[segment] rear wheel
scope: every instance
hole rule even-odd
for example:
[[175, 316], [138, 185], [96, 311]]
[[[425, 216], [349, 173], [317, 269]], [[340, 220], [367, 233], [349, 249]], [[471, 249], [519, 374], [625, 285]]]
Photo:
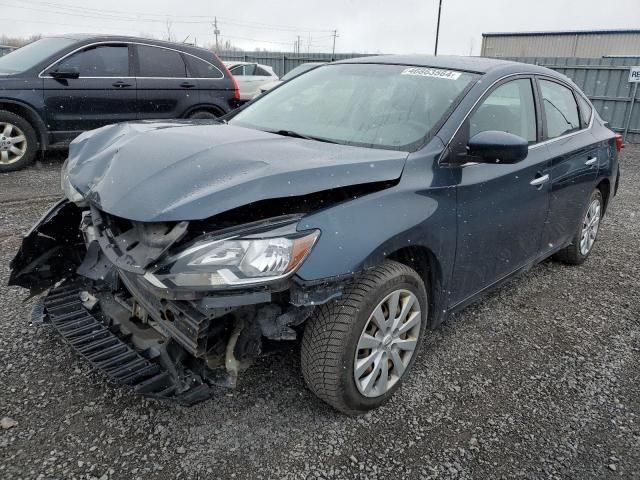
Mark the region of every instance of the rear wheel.
[[212, 111], [206, 110], [197, 110], [189, 114], [188, 118], [191, 119], [214, 119], [218, 118], [219, 115], [218, 115]]
[[27, 120], [11, 112], [0, 110], [0, 172], [7, 172], [17, 170], [24, 168], [33, 162], [37, 149], [37, 138], [35, 130]]
[[359, 414], [380, 406], [391, 397], [411, 369], [417, 355], [427, 322], [428, 306], [426, 288], [418, 273], [403, 264], [391, 261], [386, 262], [366, 272], [348, 288], [340, 299], [318, 308], [306, 325], [302, 345], [302, 371], [307, 385], [317, 396], [335, 408], [347, 414]]
[[602, 194], [599, 189], [595, 189], [590, 198], [584, 215], [583, 220], [575, 233], [570, 245], [561, 250], [556, 256], [559, 260], [569, 264], [577, 265], [583, 263], [587, 258], [591, 252], [596, 240], [600, 224], [602, 217], [604, 204]]

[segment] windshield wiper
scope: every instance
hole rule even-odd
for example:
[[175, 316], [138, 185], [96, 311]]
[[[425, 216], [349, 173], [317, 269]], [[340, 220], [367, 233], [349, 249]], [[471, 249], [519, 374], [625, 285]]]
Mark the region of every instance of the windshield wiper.
[[289, 137], [298, 138], [323, 142], [336, 144], [338, 142], [327, 139], [320, 137], [311, 136], [299, 133], [295, 131], [290, 130], [286, 130], [282, 130], [272, 131], [269, 132], [276, 134]]

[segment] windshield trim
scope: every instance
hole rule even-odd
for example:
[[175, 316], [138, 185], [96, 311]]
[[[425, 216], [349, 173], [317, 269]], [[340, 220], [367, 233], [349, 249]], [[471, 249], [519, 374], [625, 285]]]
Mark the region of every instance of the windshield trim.
[[[401, 151], [409, 153], [413, 153], [419, 150], [429, 143], [437, 134], [470, 91], [484, 74], [479, 72], [459, 69], [450, 69], [453, 71], [464, 73], [470, 75], [471, 79], [455, 100], [434, 125], [422, 138], [408, 144], [400, 146], [383, 145], [341, 140], [332, 138], [325, 140], [340, 145], [360, 147], [382, 150]], [[262, 100], [279, 88], [288, 83], [297, 79], [308, 72], [302, 74], [280, 84], [241, 106], [241, 107], [219, 118], [227, 122], [231, 120], [246, 108]], [[346, 62], [333, 62], [318, 66], [312, 70], [343, 65], [385, 65], [444, 69], [446, 67], [433, 67], [426, 65], [407, 63], [360, 62]], [[246, 128], [268, 132], [268, 130], [251, 124], [247, 122], [237, 121], [235, 125]]]

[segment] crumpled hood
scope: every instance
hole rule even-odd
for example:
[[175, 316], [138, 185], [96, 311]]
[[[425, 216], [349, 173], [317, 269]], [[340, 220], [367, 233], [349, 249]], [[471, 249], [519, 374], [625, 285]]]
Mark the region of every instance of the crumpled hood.
[[403, 152], [347, 146], [281, 136], [252, 129], [210, 122], [165, 121], [124, 123], [105, 127], [82, 134], [70, 146], [67, 168], [71, 184], [91, 202], [109, 214], [137, 221], [174, 221], [203, 219], [231, 209], [264, 199], [298, 196], [343, 186], [398, 179], [401, 175], [408, 153]]

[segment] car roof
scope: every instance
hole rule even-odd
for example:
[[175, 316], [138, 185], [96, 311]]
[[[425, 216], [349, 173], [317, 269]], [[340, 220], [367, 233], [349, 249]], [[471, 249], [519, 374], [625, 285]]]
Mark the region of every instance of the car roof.
[[118, 42], [132, 42], [145, 43], [173, 48], [200, 50], [200, 51], [212, 53], [211, 51], [204, 48], [185, 43], [172, 42], [150, 38], [123, 35], [103, 34], [94, 34], [73, 33], [69, 34], [48, 35], [43, 38], [66, 38], [80, 42], [88, 42], [86, 41], [97, 42], [111, 41]]
[[516, 70], [523, 73], [542, 73], [551, 74], [558, 76], [557, 72], [541, 67], [534, 65], [492, 58], [463, 56], [441, 55], [436, 56], [430, 55], [381, 55], [377, 56], [371, 56], [342, 60], [334, 63], [351, 63], [390, 64], [420, 66], [444, 69], [458, 70], [483, 74], [500, 70]]
[[254, 65], [254, 64], [259, 66], [268, 68], [272, 68], [271, 66], [255, 62], [235, 61], [230, 61], [224, 60], [223, 63], [228, 66], [247, 65]]

